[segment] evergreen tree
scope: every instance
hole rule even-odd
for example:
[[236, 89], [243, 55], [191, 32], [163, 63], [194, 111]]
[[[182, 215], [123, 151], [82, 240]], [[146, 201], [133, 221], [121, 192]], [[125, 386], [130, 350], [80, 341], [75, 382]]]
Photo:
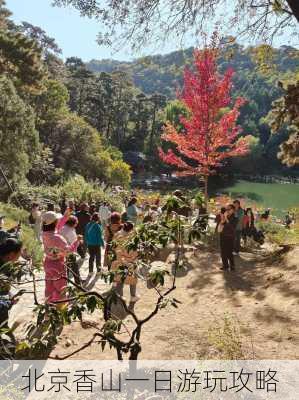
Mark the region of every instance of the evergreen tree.
[[19, 97], [13, 83], [13, 82], [3, 75], [0, 79], [0, 162], [2, 168], [9, 180], [16, 183], [25, 178], [30, 168], [32, 160], [34, 159], [35, 153], [38, 149], [38, 134], [35, 128], [35, 118], [33, 110]]

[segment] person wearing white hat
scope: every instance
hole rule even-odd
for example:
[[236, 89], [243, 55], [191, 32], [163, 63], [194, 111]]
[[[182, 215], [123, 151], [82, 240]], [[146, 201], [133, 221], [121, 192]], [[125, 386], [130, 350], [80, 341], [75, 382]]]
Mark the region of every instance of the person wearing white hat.
[[65, 299], [64, 292], [67, 285], [66, 255], [70, 253], [75, 252], [81, 240], [79, 236], [76, 241], [69, 245], [65, 239], [60, 233], [61, 230], [71, 214], [71, 210], [67, 209], [63, 218], [59, 219], [59, 216], [53, 211], [47, 211], [42, 216], [43, 241], [45, 254], [44, 266], [45, 274], [45, 294], [46, 302], [50, 303], [54, 303]]

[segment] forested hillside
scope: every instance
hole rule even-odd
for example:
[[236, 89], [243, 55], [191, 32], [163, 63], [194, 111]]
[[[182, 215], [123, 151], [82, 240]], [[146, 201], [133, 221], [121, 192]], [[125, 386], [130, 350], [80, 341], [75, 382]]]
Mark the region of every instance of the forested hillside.
[[[282, 164], [276, 159], [280, 144], [289, 136], [283, 128], [278, 135], [271, 136], [267, 116], [271, 109], [272, 103], [282, 95], [282, 90], [277, 81], [289, 79], [299, 70], [299, 54], [297, 49], [289, 46], [283, 46], [278, 49], [258, 47], [244, 47], [236, 43], [232, 43], [225, 47], [219, 60], [219, 70], [224, 71], [231, 66], [235, 72], [233, 97], [241, 96], [246, 98], [247, 102], [241, 111], [239, 122], [243, 129], [243, 134], [253, 136], [252, 145], [254, 152], [254, 166], [251, 159], [246, 159], [237, 166], [250, 172], [260, 168], [269, 173], [283, 169]], [[165, 101], [173, 100], [181, 86], [184, 69], [192, 65], [193, 47], [185, 50], [175, 52], [165, 55], [150, 56], [130, 62], [122, 62], [111, 60], [92, 60], [86, 65], [89, 70], [96, 73], [115, 74], [121, 71], [149, 100], [156, 94], [165, 96]], [[263, 58], [262, 52], [270, 50], [271, 54]]]
[[[151, 94], [157, 92], [165, 94], [169, 98], [174, 98], [176, 94], [176, 90], [182, 83], [182, 75], [185, 67], [192, 65], [194, 47], [183, 50], [177, 51], [164, 55], [155, 55], [137, 59], [132, 62], [122, 62], [110, 59], [102, 60], [92, 60], [87, 64], [87, 68], [93, 72], [105, 72], [110, 73], [117, 70], [125, 72], [132, 77], [134, 84], [142, 91], [146, 94]], [[228, 46], [219, 62], [220, 68], [223, 69], [229, 66], [233, 68], [238, 74], [239, 79], [236, 83], [238, 88], [242, 88], [242, 84], [247, 82], [248, 73], [253, 79], [257, 79], [257, 66], [254, 59], [255, 48], [251, 47], [244, 47], [237, 44]], [[283, 46], [275, 50], [273, 57], [273, 62], [278, 71], [283, 73], [292, 72], [299, 68], [299, 57], [298, 50], [290, 46]]]
[[58, 45], [40, 28], [25, 22], [18, 26], [12, 21], [10, 11], [6, 8], [4, 0], [0, 0], [0, 160], [0, 196], [5, 199], [10, 192], [23, 185], [53, 185], [64, 181], [76, 175], [80, 175], [87, 180], [98, 180], [113, 184], [121, 184], [125, 186], [129, 184], [131, 172], [129, 166], [123, 162], [121, 153], [110, 153], [109, 143], [105, 142], [100, 132], [80, 113], [74, 113], [72, 105], [72, 71], [66, 67], [60, 57], [61, 52]]
[[[35, 185], [60, 183], [77, 174], [90, 181], [103, 181], [108, 184], [129, 185], [131, 173], [125, 159], [137, 172], [141, 168], [154, 174], [171, 171], [160, 159], [158, 153], [164, 126], [168, 120], [176, 126], [180, 125], [180, 117], [188, 112], [175, 97], [183, 82], [183, 73], [186, 66], [193, 67], [193, 49], [148, 57], [125, 63], [111, 60], [93, 61], [87, 64], [76, 56], [63, 60], [58, 44], [41, 29], [26, 22], [18, 25], [13, 22], [4, 0], [0, 0], [0, 112], [0, 154], [2, 171], [10, 182], [17, 187], [23, 184]], [[277, 157], [281, 144], [290, 138], [286, 126], [278, 127], [278, 134], [271, 135], [269, 114], [274, 100], [281, 98], [284, 89], [277, 83], [295, 77], [299, 69], [299, 59], [298, 50], [286, 46], [276, 49], [265, 46], [245, 48], [232, 41], [224, 46], [218, 61], [221, 72], [232, 66], [235, 71], [233, 97], [241, 96], [247, 99], [238, 121], [242, 128], [242, 136], [249, 136], [251, 152], [246, 157], [227, 163], [227, 171], [253, 173], [261, 171], [267, 174], [293, 171], [281, 164]], [[270, 57], [263, 57], [268, 52]]]

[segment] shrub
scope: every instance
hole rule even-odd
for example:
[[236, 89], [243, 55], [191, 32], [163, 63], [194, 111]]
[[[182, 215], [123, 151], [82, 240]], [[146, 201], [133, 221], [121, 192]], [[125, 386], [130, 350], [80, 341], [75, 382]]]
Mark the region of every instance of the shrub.
[[75, 199], [79, 202], [86, 201], [90, 202], [91, 201], [97, 202], [104, 201], [108, 201], [116, 211], [122, 211], [122, 197], [108, 190], [104, 191], [99, 184], [87, 182], [81, 175], [76, 175], [69, 179], [63, 184], [59, 186], [48, 186], [44, 185], [40, 186], [35, 186], [23, 185], [19, 186], [14, 194], [10, 197], [10, 201], [17, 206], [21, 206], [29, 212], [32, 202], [36, 201], [43, 205], [48, 202], [52, 202], [58, 204], [65, 194], [67, 199]]
[[245, 357], [243, 349], [242, 341], [241, 329], [239, 321], [233, 317], [225, 313], [224, 318], [219, 321], [215, 321], [215, 325], [209, 329], [208, 334], [208, 339], [209, 343], [218, 353], [220, 359], [229, 360], [233, 360], [244, 359]]
[[120, 211], [122, 210], [122, 200], [121, 196], [111, 192], [110, 190], [104, 190], [99, 184], [95, 183], [90, 183], [85, 180], [82, 176], [77, 175], [67, 181], [64, 185], [60, 187], [60, 199], [64, 194], [68, 198], [77, 200], [80, 202], [84, 201], [91, 202], [99, 202], [106, 201], [110, 203], [113, 209]]
[[274, 243], [279, 245], [292, 244], [297, 244], [299, 241], [299, 229], [296, 225], [293, 229], [288, 229], [283, 225], [271, 222], [259, 222], [258, 226], [265, 234], [268, 240]]
[[195, 205], [199, 208], [203, 207], [205, 204], [204, 194], [201, 191], [199, 192], [195, 195], [194, 200]]
[[132, 172], [130, 166], [122, 161], [123, 160], [116, 160], [112, 162], [110, 169], [110, 174], [109, 183], [113, 185], [120, 185], [127, 188], [129, 185], [131, 181], [131, 176]]
[[23, 184], [18, 187], [14, 193], [14, 194], [10, 196], [9, 201], [13, 203], [14, 205], [21, 206], [29, 212], [31, 205], [33, 201], [39, 202], [39, 203], [43, 204], [47, 202], [51, 202], [58, 203], [61, 193], [59, 186], [48, 186], [44, 185], [38, 186], [34, 186], [27, 184]]

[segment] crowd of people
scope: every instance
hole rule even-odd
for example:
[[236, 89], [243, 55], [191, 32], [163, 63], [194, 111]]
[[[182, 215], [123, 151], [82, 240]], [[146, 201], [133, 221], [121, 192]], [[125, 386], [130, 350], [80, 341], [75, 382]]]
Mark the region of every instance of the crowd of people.
[[[44, 252], [45, 301], [62, 308], [67, 304], [66, 291], [67, 286], [71, 283], [79, 288], [86, 287], [91, 280], [106, 271], [114, 272], [113, 285], [117, 293], [122, 297], [125, 283], [130, 286], [130, 303], [135, 304], [139, 299], [137, 292], [137, 278], [134, 272], [134, 263], [137, 258], [137, 252], [133, 251], [128, 252], [126, 245], [128, 241], [134, 234], [136, 225], [140, 222], [149, 223], [156, 220], [165, 210], [165, 206], [161, 207], [159, 199], [139, 205], [136, 194], [132, 193], [130, 198], [125, 199], [122, 213], [113, 210], [109, 203], [89, 204], [84, 202], [79, 204], [73, 200], [63, 199], [59, 207], [52, 203], [48, 203], [44, 210], [37, 202], [32, 204], [29, 221], [35, 233], [37, 240], [41, 242]], [[261, 244], [264, 239], [263, 233], [255, 228], [256, 216], [251, 208], [242, 208], [239, 200], [235, 200], [232, 204], [222, 208], [215, 218], [216, 224], [215, 234], [219, 237], [220, 250], [222, 263], [222, 271], [235, 270], [235, 255], [239, 254], [242, 240], [245, 246], [250, 238]], [[4, 230], [4, 216], [0, 216], [0, 275], [9, 278], [10, 274], [5, 266], [18, 260], [22, 250], [22, 244], [19, 237], [20, 224], [9, 231]], [[10, 296], [10, 289], [9, 279], [1, 280], [0, 287], [0, 324], [7, 327], [8, 311], [17, 299]], [[88, 276], [83, 280], [80, 269], [88, 256]], [[192, 214], [192, 206], [180, 208], [179, 213], [189, 218]], [[259, 218], [269, 219], [270, 210], [266, 210]], [[124, 266], [128, 269], [124, 280], [120, 272]], [[177, 190], [172, 196], [182, 199], [183, 194]]]
[[[263, 232], [258, 230], [255, 225], [255, 221], [256, 219], [252, 208], [242, 208], [241, 205], [240, 200], [237, 199], [226, 207], [221, 208], [220, 212], [216, 216], [216, 227], [215, 232], [219, 234], [220, 250], [222, 262], [222, 270], [228, 270], [235, 271], [235, 263], [234, 256], [239, 254], [241, 247], [241, 241], [242, 239], [245, 246], [249, 238], [250, 238], [262, 245], [264, 241], [264, 236]], [[268, 220], [271, 211], [268, 208], [267, 212], [262, 214], [260, 219]]]
[[[99, 276], [105, 270], [116, 271], [120, 265], [133, 262], [138, 255], [126, 252], [124, 238], [128, 239], [129, 235], [133, 233], [140, 212], [137, 206], [137, 198], [133, 196], [125, 205], [122, 213], [114, 211], [108, 203], [92, 204], [83, 203], [79, 205], [72, 201], [62, 201], [58, 212], [56, 207], [52, 203], [47, 205], [47, 210], [43, 212], [37, 203], [33, 203], [30, 219], [37, 238], [43, 244], [45, 256], [44, 265], [46, 288], [45, 292], [46, 300], [51, 303], [63, 303], [65, 288], [69, 279], [73, 278], [74, 283], [78, 286], [86, 285], [91, 279], [94, 273]], [[89, 274], [83, 283], [80, 272], [80, 267], [88, 254]], [[136, 293], [136, 279], [131, 279], [131, 303], [136, 302], [139, 298]], [[114, 285], [117, 292], [122, 295], [123, 291], [123, 283], [116, 274]], [[112, 261], [112, 243], [115, 241], [119, 242], [116, 252], [116, 256]]]
[[[67, 299], [66, 289], [70, 281], [79, 288], [87, 285], [95, 273], [99, 276], [103, 270], [116, 271], [123, 265], [128, 265], [134, 262], [137, 257], [137, 252], [127, 252], [125, 244], [130, 235], [134, 234], [134, 222], [136, 223], [139, 212], [136, 206], [136, 201], [134, 196], [126, 205], [123, 213], [119, 213], [113, 210], [106, 201], [99, 204], [92, 204], [82, 203], [78, 205], [72, 200], [67, 202], [63, 200], [59, 207], [49, 202], [43, 210], [37, 202], [32, 204], [29, 222], [33, 229], [37, 240], [41, 242], [44, 252], [45, 302], [55, 304], [57, 308], [65, 307]], [[0, 329], [8, 329], [8, 318], [10, 309], [20, 296], [11, 296], [11, 284], [14, 279], [15, 264], [24, 254], [23, 245], [20, 239], [21, 224], [7, 231], [4, 226], [5, 216], [1, 214], [0, 219]], [[117, 293], [123, 297], [123, 284], [130, 284], [130, 303], [134, 303], [139, 300], [136, 290], [137, 280], [135, 276], [129, 274], [124, 282], [116, 272], [113, 285]], [[80, 268], [88, 255], [89, 274], [84, 282], [81, 276]], [[114, 257], [111, 257], [112, 245], [113, 240], [119, 241]], [[135, 222], [129, 221], [130, 217]]]

